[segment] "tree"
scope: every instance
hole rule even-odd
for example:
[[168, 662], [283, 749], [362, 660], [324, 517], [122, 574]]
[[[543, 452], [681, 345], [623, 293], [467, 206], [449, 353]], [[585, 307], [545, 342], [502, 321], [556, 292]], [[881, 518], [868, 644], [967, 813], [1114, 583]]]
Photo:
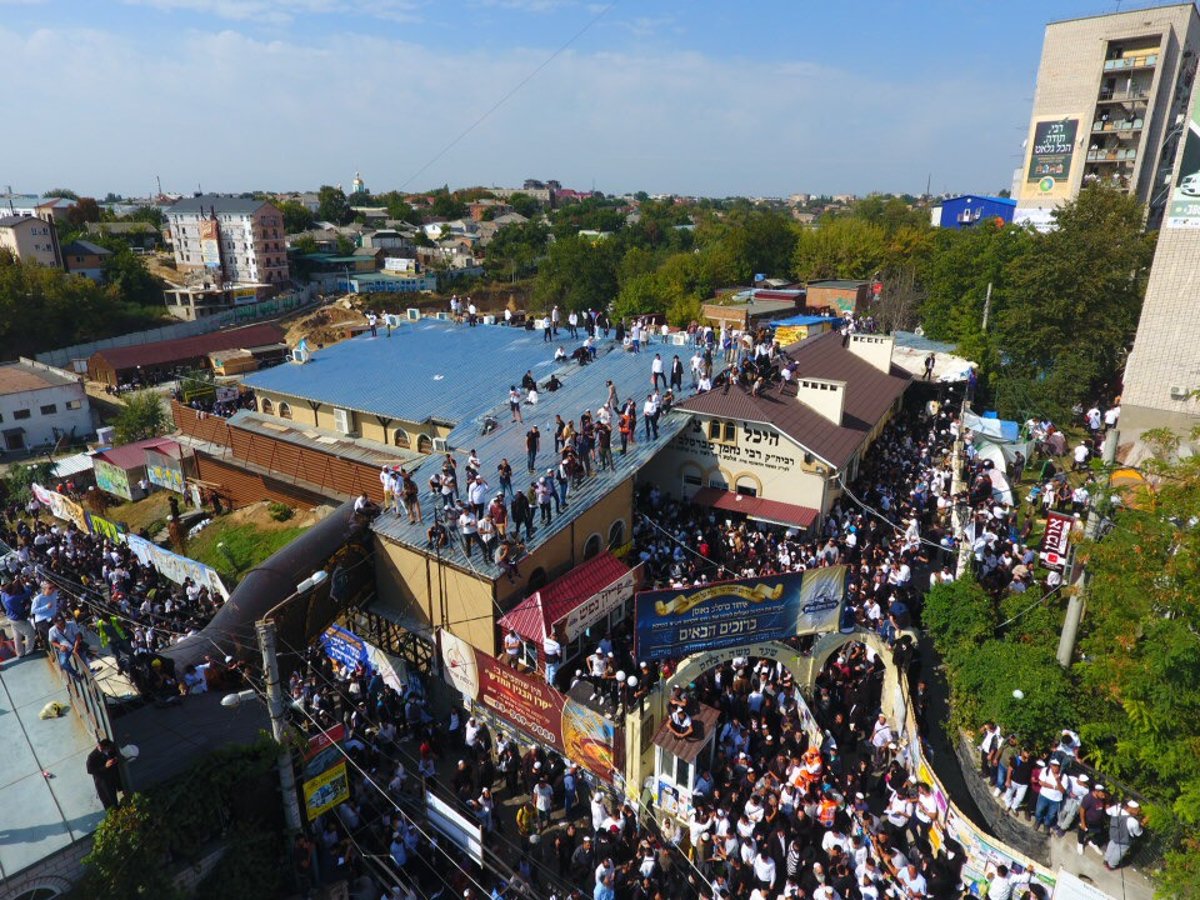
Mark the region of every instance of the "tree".
[[43, 198], [60, 198], [78, 201], [80, 198], [78, 194], [71, 190], [63, 188], [54, 188], [43, 193]]
[[117, 292], [120, 300], [142, 306], [156, 306], [162, 303], [163, 293], [161, 283], [150, 274], [142, 257], [135, 255], [128, 244], [119, 238], [110, 237], [97, 239], [112, 253], [104, 261], [103, 270], [108, 286]]
[[881, 226], [853, 217], [839, 217], [820, 223], [817, 228], [802, 230], [798, 234], [792, 260], [795, 277], [802, 281], [836, 278], [864, 279], [875, 276], [887, 258], [887, 234]]
[[300, 254], [309, 254], [317, 252], [318, 246], [315, 238], [311, 235], [305, 234], [291, 243], [291, 248]]
[[529, 222], [513, 224], [500, 228], [486, 247], [485, 270], [490, 277], [506, 279], [510, 281], [533, 274], [536, 269], [537, 260], [544, 254], [549, 238], [549, 229], [541, 223]]
[[136, 209], [124, 218], [126, 221], [135, 222], [144, 222], [156, 228], [161, 229], [165, 221], [165, 216], [162, 210], [155, 207], [143, 206]]
[[1044, 413], [1061, 419], [1073, 405], [1114, 384], [1137, 325], [1157, 236], [1143, 232], [1142, 208], [1136, 198], [1111, 188], [1090, 185], [1073, 201], [1055, 210], [1056, 228], [1034, 236], [1028, 250], [1008, 264], [1009, 295], [996, 316], [996, 343], [1005, 352], [1005, 377], [1022, 380], [1044, 398]]
[[285, 229], [290, 235], [310, 229], [315, 221], [312, 213], [304, 204], [294, 200], [286, 200], [278, 205], [284, 219]]
[[540, 264], [534, 290], [534, 299], [544, 309], [558, 303], [569, 310], [605, 309], [617, 294], [616, 261], [617, 246], [609, 240], [602, 240], [592, 243], [574, 236], [555, 241]]
[[4, 477], [2, 482], [4, 493], [4, 497], [7, 502], [14, 502], [23, 506], [28, 503], [32, 495], [32, 485], [36, 483], [42, 485], [46, 484], [51, 478], [55, 467], [54, 463], [45, 461], [22, 465], [14, 465]]
[[468, 210], [466, 204], [458, 200], [446, 189], [442, 189], [435, 193], [433, 202], [431, 206], [431, 213], [435, 218], [445, 220], [452, 220], [461, 218], [467, 215]]
[[356, 248], [355, 242], [347, 236], [339, 234], [336, 238], [336, 248], [338, 256], [352, 256]]
[[340, 188], [324, 185], [319, 188], [317, 218], [338, 225], [348, 224], [353, 218], [353, 214], [345, 194]]
[[114, 421], [116, 442], [121, 445], [160, 436], [166, 431], [170, 420], [162, 396], [156, 391], [149, 389], [126, 395], [125, 404]]
[[511, 195], [506, 202], [517, 213], [528, 218], [532, 218], [540, 214], [542, 208], [540, 202], [527, 194], [517, 192]]
[[1194, 457], [1174, 464], [1155, 463], [1150, 486], [1128, 496], [1112, 517], [1112, 527], [1101, 541], [1084, 544], [1080, 551], [1089, 576], [1088, 601], [1081, 636], [1081, 656], [1072, 668], [1091, 701], [1081, 732], [1091, 764], [1146, 796], [1149, 825], [1167, 846], [1166, 868], [1159, 885], [1163, 896], [1196, 897], [1200, 892], [1200, 686], [1200, 529], [1195, 524], [1200, 514], [1200, 465]]
[[89, 196], [78, 199], [74, 206], [67, 211], [67, 220], [72, 226], [79, 227], [87, 223], [100, 222], [101, 212], [97, 201]]

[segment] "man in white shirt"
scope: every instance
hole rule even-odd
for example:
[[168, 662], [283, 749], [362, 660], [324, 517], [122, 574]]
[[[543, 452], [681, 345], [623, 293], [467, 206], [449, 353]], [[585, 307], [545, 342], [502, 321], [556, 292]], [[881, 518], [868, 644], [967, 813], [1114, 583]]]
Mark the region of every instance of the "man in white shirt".
[[1140, 804], [1134, 800], [1129, 800], [1123, 806], [1113, 805], [1106, 810], [1110, 817], [1110, 837], [1104, 853], [1105, 867], [1111, 871], [1119, 867], [1130, 849], [1135, 838], [1143, 833], [1143, 827], [1139, 816]]
[[504, 639], [504, 646], [506, 657], [506, 662], [510, 668], [517, 668], [522, 649], [523, 643], [519, 635], [514, 629], [510, 629]]
[[1035, 806], [1034, 823], [1035, 832], [1045, 827], [1047, 832], [1056, 824], [1059, 810], [1066, 786], [1061, 770], [1061, 763], [1056, 759], [1052, 759], [1047, 766], [1044, 766], [1038, 775], [1039, 795]]
[[765, 847], [760, 849], [755, 856], [752, 865], [755, 880], [757, 887], [769, 895], [775, 883], [776, 877], [776, 863], [767, 853]]

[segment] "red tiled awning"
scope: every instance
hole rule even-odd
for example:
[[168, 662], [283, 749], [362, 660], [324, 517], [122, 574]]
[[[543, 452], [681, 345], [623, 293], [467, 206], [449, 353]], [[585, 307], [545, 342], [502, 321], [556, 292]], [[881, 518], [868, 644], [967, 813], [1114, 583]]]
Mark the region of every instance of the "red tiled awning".
[[[561, 620], [567, 619], [571, 629], [581, 630], [608, 612], [608, 606], [599, 602], [591, 619], [573, 619], [571, 614], [586, 602], [625, 579], [630, 581], [629, 590], [631, 595], [635, 586], [628, 577], [631, 573], [630, 568], [607, 550], [598, 556], [578, 566], [523, 600], [500, 619], [499, 624], [505, 628], [512, 628], [525, 639], [540, 643], [551, 631], [553, 625]], [[570, 639], [576, 635], [572, 633], [566, 636]]]
[[751, 519], [791, 527], [806, 529], [812, 526], [820, 515], [818, 510], [787, 503], [739, 494], [710, 487], [697, 490], [690, 498], [692, 503], [741, 514]]

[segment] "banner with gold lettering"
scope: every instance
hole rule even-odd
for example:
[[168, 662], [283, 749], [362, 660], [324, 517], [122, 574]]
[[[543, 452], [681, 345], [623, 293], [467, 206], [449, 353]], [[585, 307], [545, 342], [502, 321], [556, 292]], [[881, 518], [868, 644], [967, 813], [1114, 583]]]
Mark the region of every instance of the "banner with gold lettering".
[[797, 635], [837, 630], [846, 582], [846, 566], [836, 566], [803, 572], [728, 581], [700, 587], [642, 592], [636, 596], [636, 650], [639, 660], [681, 658], [697, 652], [783, 639]]

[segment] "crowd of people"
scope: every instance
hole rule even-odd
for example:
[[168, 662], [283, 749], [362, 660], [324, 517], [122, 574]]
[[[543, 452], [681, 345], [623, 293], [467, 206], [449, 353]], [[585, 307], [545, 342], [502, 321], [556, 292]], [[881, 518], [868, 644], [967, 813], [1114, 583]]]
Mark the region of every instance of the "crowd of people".
[[217, 654], [191, 671], [180, 672], [159, 652], [182, 637], [197, 633], [222, 605], [223, 598], [189, 579], [178, 585], [138, 559], [125, 544], [81, 531], [75, 524], [41, 517], [35, 502], [33, 511], [10, 506], [0, 527], [3, 556], [0, 560], [0, 597], [13, 632], [13, 653], [20, 658], [40, 647], [55, 655], [66, 673], [77, 676], [97, 647], [86, 639], [85, 631], [99, 637], [99, 652], [113, 655], [118, 671], [127, 674], [145, 696], [165, 699], [239, 681], [231, 661]]

